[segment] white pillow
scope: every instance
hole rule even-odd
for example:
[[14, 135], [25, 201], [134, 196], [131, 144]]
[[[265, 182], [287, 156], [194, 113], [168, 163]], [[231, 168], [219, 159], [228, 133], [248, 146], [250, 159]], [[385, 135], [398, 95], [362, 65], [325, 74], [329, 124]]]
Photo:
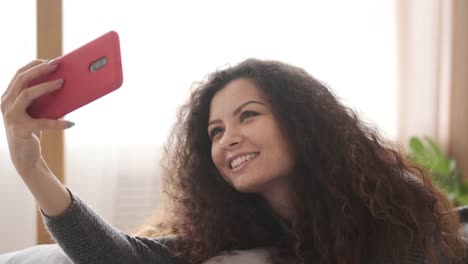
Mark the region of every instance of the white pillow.
[[268, 250], [261, 248], [246, 250], [241, 250], [231, 251], [227, 252], [203, 262], [203, 264], [237, 264], [241, 263], [258, 264], [267, 264], [272, 263], [268, 259], [269, 255]]
[[[0, 256], [0, 264], [74, 264], [66, 255], [58, 245], [54, 244], [52, 245], [41, 245], [35, 246], [1, 255]], [[258, 264], [269, 264], [268, 257], [268, 250], [260, 248], [258, 249], [229, 251], [205, 261], [203, 264], [237, 264], [241, 263]]]
[[0, 264], [74, 264], [66, 255], [58, 245], [52, 244], [50, 245], [39, 245], [1, 255], [0, 256]]

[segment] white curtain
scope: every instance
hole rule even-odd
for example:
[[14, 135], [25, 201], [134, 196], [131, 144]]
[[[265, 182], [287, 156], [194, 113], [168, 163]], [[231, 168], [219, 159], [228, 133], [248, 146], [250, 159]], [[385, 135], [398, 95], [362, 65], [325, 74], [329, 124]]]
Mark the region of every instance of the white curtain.
[[398, 106], [399, 114], [398, 140], [406, 144], [411, 136], [429, 136], [439, 143], [443, 149], [447, 150], [450, 139], [450, 114], [453, 48], [453, 7], [454, 0], [397, 0], [397, 6], [399, 51], [398, 72], [399, 80], [398, 84], [399, 88]]

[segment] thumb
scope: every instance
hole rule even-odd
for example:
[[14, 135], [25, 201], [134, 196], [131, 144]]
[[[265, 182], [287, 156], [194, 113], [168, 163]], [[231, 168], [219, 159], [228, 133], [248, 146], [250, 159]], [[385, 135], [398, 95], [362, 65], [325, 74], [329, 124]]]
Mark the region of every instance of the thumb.
[[60, 119], [56, 120], [52, 119], [37, 119], [35, 123], [35, 131], [48, 130], [62, 130], [70, 128], [75, 125], [75, 123], [70, 121]]

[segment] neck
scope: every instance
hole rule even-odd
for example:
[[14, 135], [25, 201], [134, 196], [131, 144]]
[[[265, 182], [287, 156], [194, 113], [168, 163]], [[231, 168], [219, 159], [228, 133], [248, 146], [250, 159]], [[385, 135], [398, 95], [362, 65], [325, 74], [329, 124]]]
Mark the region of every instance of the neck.
[[293, 191], [290, 181], [283, 180], [279, 180], [270, 185], [261, 195], [268, 203], [271, 208], [277, 215], [291, 223], [292, 223], [295, 217], [295, 210], [293, 204], [293, 199], [292, 195]]

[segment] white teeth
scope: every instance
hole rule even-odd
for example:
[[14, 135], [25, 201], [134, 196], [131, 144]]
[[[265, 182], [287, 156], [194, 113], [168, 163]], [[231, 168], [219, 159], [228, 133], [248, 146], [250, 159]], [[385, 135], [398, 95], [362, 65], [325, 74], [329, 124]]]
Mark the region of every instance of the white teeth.
[[233, 167], [233, 169], [237, 167], [241, 164], [248, 160], [249, 160], [257, 156], [258, 156], [259, 153], [249, 153], [251, 154], [244, 155], [240, 157], [237, 158], [230, 163], [232, 169]]

